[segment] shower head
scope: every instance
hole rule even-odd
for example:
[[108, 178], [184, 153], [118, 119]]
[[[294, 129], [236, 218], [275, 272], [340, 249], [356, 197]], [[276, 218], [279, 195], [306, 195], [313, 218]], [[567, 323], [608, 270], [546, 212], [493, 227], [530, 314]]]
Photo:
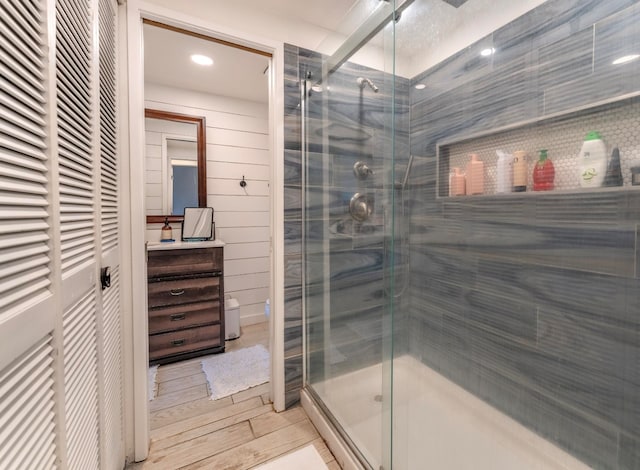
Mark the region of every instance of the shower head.
[[364, 89], [367, 85], [371, 87], [372, 90], [376, 93], [378, 93], [379, 89], [369, 78], [362, 77], [358, 77], [357, 80], [357, 84], [359, 85], [360, 89]]
[[467, 0], [442, 0], [445, 2], [451, 5], [456, 8], [458, 8], [465, 3], [466, 3]]

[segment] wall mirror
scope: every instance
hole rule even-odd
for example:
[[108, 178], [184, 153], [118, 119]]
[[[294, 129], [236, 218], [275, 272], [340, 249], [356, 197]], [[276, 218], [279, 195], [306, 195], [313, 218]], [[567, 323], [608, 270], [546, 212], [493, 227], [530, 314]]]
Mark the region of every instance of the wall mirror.
[[171, 222], [182, 221], [185, 207], [205, 207], [207, 202], [206, 185], [206, 125], [204, 117], [187, 115], [146, 108], [145, 115], [146, 201], [147, 213], [147, 223], [163, 223], [166, 217]]

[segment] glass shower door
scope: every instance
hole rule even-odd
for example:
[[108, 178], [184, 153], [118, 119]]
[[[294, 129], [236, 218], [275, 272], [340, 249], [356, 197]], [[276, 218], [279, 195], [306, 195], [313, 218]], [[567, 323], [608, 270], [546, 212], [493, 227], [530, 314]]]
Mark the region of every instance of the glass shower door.
[[[375, 2], [377, 7], [363, 23], [370, 37], [350, 45], [348, 40], [330, 57], [310, 52], [301, 62], [300, 75], [306, 78], [302, 93], [303, 131], [303, 231], [305, 334], [305, 386], [345, 439], [351, 443], [361, 461], [372, 468], [391, 468], [391, 373], [393, 310], [394, 229], [394, 130], [393, 21], [373, 28], [369, 26], [393, 11], [394, 2]], [[368, 53], [378, 54], [379, 68], [359, 65], [356, 57], [350, 56], [364, 45]]]

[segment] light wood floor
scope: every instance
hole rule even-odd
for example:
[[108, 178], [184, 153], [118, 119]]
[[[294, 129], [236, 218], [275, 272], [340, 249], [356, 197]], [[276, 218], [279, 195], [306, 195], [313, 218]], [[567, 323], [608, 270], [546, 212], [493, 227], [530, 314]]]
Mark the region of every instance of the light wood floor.
[[[157, 469], [200, 468], [222, 470], [250, 469], [310, 444], [314, 445], [326, 463], [330, 470], [341, 469], [300, 406], [295, 407], [281, 413], [275, 413], [269, 399], [269, 384], [264, 384], [215, 401], [209, 400], [206, 378], [200, 367], [201, 357], [177, 363], [160, 366], [157, 374], [158, 390], [156, 398], [150, 402], [150, 426], [151, 443], [149, 457], [143, 462], [130, 465], [126, 469]], [[262, 323], [242, 328], [241, 338], [225, 342], [227, 352], [259, 344], [268, 345], [268, 323]]]

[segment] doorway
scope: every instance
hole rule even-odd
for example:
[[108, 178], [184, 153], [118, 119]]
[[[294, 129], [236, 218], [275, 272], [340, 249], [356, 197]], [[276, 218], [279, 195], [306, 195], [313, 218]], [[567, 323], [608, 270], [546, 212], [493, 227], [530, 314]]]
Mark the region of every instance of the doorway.
[[[146, 243], [159, 242], [163, 224], [157, 221], [168, 219], [175, 239], [180, 239], [181, 213], [175, 201], [176, 170], [193, 170], [197, 175], [204, 174], [205, 198], [198, 203], [214, 209], [214, 239], [224, 241], [224, 264], [219, 301], [226, 304], [232, 299], [239, 303], [240, 337], [223, 343], [228, 352], [259, 344], [269, 346], [268, 320], [264, 312], [271, 288], [271, 157], [269, 111], [269, 78], [270, 54], [150, 20], [143, 20], [144, 56], [144, 108], [201, 119], [205, 124], [205, 134], [199, 137], [189, 125], [149, 118], [145, 120], [145, 159]], [[201, 400], [207, 400], [210, 386], [203, 382], [203, 374], [198, 370], [200, 357], [161, 366], [156, 376], [159, 384], [149, 383], [150, 390], [155, 388], [156, 395], [150, 394], [150, 412], [154, 413]], [[184, 148], [176, 159], [170, 155], [169, 143], [176, 140], [185, 142], [202, 140], [205, 151], [204, 164], [198, 164]], [[175, 160], [182, 161], [185, 165], [176, 165]]]

